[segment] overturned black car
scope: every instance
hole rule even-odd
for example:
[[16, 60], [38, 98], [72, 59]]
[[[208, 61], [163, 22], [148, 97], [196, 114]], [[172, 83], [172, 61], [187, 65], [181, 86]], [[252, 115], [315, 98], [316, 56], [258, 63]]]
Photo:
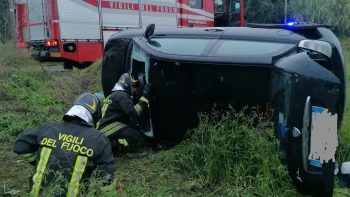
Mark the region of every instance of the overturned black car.
[[197, 112], [210, 111], [214, 105], [218, 107], [232, 106], [238, 108], [245, 106], [259, 106], [276, 126], [276, 134], [281, 142], [291, 177], [300, 192], [321, 196], [331, 196], [333, 192], [336, 148], [338, 144], [337, 137], [343, 116], [345, 103], [345, 63], [339, 41], [331, 31], [322, 25], [298, 24], [294, 26], [276, 25], [254, 25], [254, 27], [210, 28], [156, 29], [153, 34], [152, 25], [145, 31], [124, 31], [111, 37], [105, 48], [102, 71], [102, 82], [104, 93], [107, 96], [122, 73], [131, 72], [142, 81], [151, 83], [152, 89], [151, 108], [148, 129], [152, 130], [154, 139], [160, 143], [171, 145], [180, 143], [187, 130], [195, 127], [198, 123]]

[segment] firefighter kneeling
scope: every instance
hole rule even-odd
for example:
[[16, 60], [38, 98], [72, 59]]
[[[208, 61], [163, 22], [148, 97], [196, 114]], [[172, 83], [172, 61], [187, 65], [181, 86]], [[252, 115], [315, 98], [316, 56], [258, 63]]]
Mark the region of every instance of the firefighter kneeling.
[[56, 193], [55, 196], [79, 196], [79, 184], [85, 179], [91, 176], [93, 170], [95, 170], [98, 179], [106, 185], [101, 190], [100, 196], [115, 195], [113, 182], [114, 178], [115, 164], [109, 140], [99, 131], [94, 128], [94, 126], [101, 116], [101, 105], [98, 98], [94, 95], [90, 93], [84, 93], [77, 98], [73, 106], [64, 116], [62, 121], [44, 124], [39, 127], [25, 130], [17, 139], [14, 146], [14, 151], [19, 154], [23, 155], [25, 160], [36, 166], [30, 185], [31, 189], [31, 196], [42, 196], [43, 190], [55, 183], [57, 174], [62, 174], [64, 179], [59, 181], [60, 188], [61, 193]]
[[147, 83], [144, 87], [142, 96], [135, 105], [134, 105], [132, 96], [139, 86], [140, 83], [137, 78], [128, 73], [124, 73], [119, 79], [112, 90], [112, 92], [104, 101], [102, 112], [102, 118], [99, 123], [98, 128], [102, 133], [110, 138], [113, 150], [123, 150], [127, 152], [135, 152], [144, 142], [144, 134], [138, 129], [137, 122], [142, 113], [149, 109], [150, 86]]

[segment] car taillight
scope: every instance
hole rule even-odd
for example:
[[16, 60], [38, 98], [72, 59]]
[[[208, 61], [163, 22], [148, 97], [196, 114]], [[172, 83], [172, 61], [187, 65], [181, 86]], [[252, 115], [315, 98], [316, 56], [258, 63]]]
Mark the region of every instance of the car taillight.
[[322, 54], [328, 56], [326, 57], [331, 57], [332, 53], [332, 47], [328, 42], [316, 40], [301, 40], [298, 46], [301, 48], [307, 49], [318, 52]]
[[58, 45], [58, 41], [56, 40], [45, 40], [44, 44], [46, 45], [44, 46], [50, 47], [57, 46]]

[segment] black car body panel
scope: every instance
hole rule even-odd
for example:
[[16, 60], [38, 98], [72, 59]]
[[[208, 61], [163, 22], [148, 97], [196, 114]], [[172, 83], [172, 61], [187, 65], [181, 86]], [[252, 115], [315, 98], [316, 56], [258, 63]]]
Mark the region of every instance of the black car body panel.
[[[293, 56], [291, 61], [308, 61], [306, 65], [294, 62], [293, 69], [293, 73], [288, 67], [288, 60], [284, 60], [280, 69], [292, 74], [298, 74], [302, 73], [307, 77], [327, 77], [334, 83], [338, 84], [339, 88], [338, 112], [341, 117], [344, 111], [345, 93], [345, 66], [339, 42], [332, 32], [322, 26], [318, 25], [316, 26], [302, 26], [302, 28], [290, 29], [282, 29], [275, 26], [262, 26], [266, 28], [184, 28], [156, 29], [150, 40], [161, 39], [177, 38], [182, 39], [210, 39], [212, 43], [206, 53], [198, 55], [175, 54], [165, 53], [150, 47], [150, 42], [142, 36], [144, 32], [137, 30], [118, 33], [111, 37], [106, 46], [105, 51], [108, 51], [112, 47], [116, 47], [119, 40], [126, 40], [141, 48], [146, 53], [151, 57], [151, 64], [158, 64], [158, 66], [151, 66], [149, 71], [150, 81], [155, 88], [154, 98], [157, 102], [152, 102], [152, 119], [154, 120], [155, 136], [163, 136], [162, 131], [167, 129], [167, 125], [174, 125], [177, 118], [170, 118], [161, 115], [165, 111], [156, 109], [168, 109], [167, 103], [162, 104], [162, 99], [170, 99], [166, 97], [162, 98], [161, 95], [172, 95], [171, 91], [174, 85], [168, 85], [172, 79], [171, 77], [177, 74], [182, 77], [192, 78], [190, 82], [176, 83], [176, 87], [185, 91], [187, 96], [197, 96], [192, 92], [200, 92], [201, 86], [195, 85], [201, 83], [206, 84], [205, 79], [212, 79], [209, 83], [213, 89], [224, 89], [220, 94], [218, 90], [212, 92], [212, 94], [218, 94], [220, 98], [227, 97], [225, 103], [232, 103], [227, 101], [236, 100], [234, 103], [239, 103], [251, 105], [259, 105], [263, 108], [266, 103], [273, 97], [269, 88], [271, 86], [272, 68], [276, 67], [275, 63], [294, 53], [300, 53]], [[282, 43], [293, 47], [288, 47], [284, 50], [278, 51], [280, 53], [257, 55], [251, 54], [237, 56], [233, 55], [229, 56], [215, 55], [215, 47], [219, 46], [221, 42], [231, 41], [230, 40]], [[331, 60], [334, 66], [334, 70], [330, 71], [319, 65], [313, 66], [316, 62], [306, 53], [295, 52], [299, 42], [311, 37], [315, 37], [328, 42], [334, 47]], [[166, 132], [169, 137], [160, 137], [159, 140], [165, 140], [170, 142], [174, 139], [174, 144], [178, 143], [187, 129], [193, 127], [185, 126], [181, 129], [173, 129], [176, 134], [172, 135], [169, 131]], [[190, 104], [194, 107], [186, 107], [187, 110], [194, 114], [200, 111], [199, 104]], [[247, 95], [242, 97], [237, 94], [223, 93], [225, 89], [231, 90], [233, 92], [240, 92], [240, 95]], [[186, 105], [185, 100], [177, 100], [172, 102], [173, 104], [177, 102], [181, 105]], [[167, 73], [166, 77], [159, 77], [160, 69]], [[216, 78], [223, 78], [224, 83], [218, 83], [213, 79]], [[168, 122], [163, 126], [156, 126], [160, 122]], [[179, 111], [174, 117], [180, 116], [183, 111]], [[201, 95], [204, 101], [209, 95]], [[207, 104], [203, 104], [203, 108], [208, 109]], [[178, 98], [178, 92], [172, 96]], [[210, 101], [208, 103], [215, 103], [215, 99]], [[191, 98], [186, 98], [188, 103]], [[196, 125], [191, 123], [186, 124], [187, 125]], [[169, 93], [163, 94], [170, 89]], [[178, 137], [174, 138], [174, 136], [178, 134]]]
[[[142, 31], [126, 31], [113, 35], [106, 45], [102, 71], [103, 90], [106, 96], [110, 93], [114, 84], [123, 72], [130, 72], [139, 77], [143, 85], [146, 81], [152, 85], [152, 95], [150, 101], [150, 119], [143, 117], [147, 124], [142, 125], [154, 131], [154, 141], [168, 145], [175, 145], [181, 142], [188, 131], [198, 125], [198, 113], [211, 111], [213, 107], [226, 110], [229, 106], [239, 109], [246, 106], [252, 106], [264, 111], [266, 115], [275, 126], [276, 135], [281, 142], [281, 146], [286, 155], [289, 173], [299, 191], [316, 196], [330, 196], [333, 192], [335, 160], [329, 159], [310, 159], [311, 144], [326, 132], [314, 129], [312, 125], [320, 123], [318, 118], [324, 115], [336, 131], [329, 135], [333, 140], [337, 140], [337, 131], [340, 127], [345, 109], [346, 93], [346, 66], [338, 38], [326, 26], [302, 24], [298, 26], [274, 25], [255, 25], [256, 28], [212, 28], [158, 29], [147, 39]], [[323, 150], [337, 148], [325, 143], [317, 147]]]

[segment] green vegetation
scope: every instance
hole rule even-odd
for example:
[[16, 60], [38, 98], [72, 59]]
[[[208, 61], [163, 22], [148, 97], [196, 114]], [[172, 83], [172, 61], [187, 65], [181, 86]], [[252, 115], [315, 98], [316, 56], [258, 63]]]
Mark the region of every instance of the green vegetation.
[[[260, 115], [253, 113], [247, 116], [232, 110], [222, 114], [215, 112], [209, 115], [202, 115], [199, 127], [193, 131], [193, 135], [178, 146], [172, 149], [164, 150], [141, 159], [117, 158], [117, 175], [127, 196], [298, 196], [287, 174], [285, 166], [281, 164], [278, 143], [273, 134], [272, 129], [259, 120]], [[36, 126], [45, 121], [59, 120], [77, 95], [85, 91], [100, 91], [100, 62], [96, 63], [84, 70], [76, 70], [69, 72], [49, 72], [36, 62], [30, 59], [27, 51], [17, 49], [8, 43], [7, 45], [0, 45], [0, 126], [0, 186], [1, 184], [0, 195], [11, 196], [23, 196], [28, 189], [27, 183], [31, 170], [30, 165], [25, 163], [16, 155], [12, 151], [14, 138], [27, 127]], [[350, 101], [348, 106], [343, 124], [338, 152], [338, 161], [350, 160]], [[348, 65], [350, 65], [350, 38], [342, 38], [342, 44]], [[336, 188], [334, 196], [345, 196], [350, 195], [348, 190]], [[98, 190], [99, 183], [93, 180], [93, 188], [89, 192], [88, 196], [94, 196]], [[48, 195], [59, 188], [53, 188], [46, 191]], [[347, 70], [348, 82], [350, 79], [350, 69]], [[259, 123], [252, 124], [253, 120]]]
[[345, 112], [345, 116], [343, 122], [339, 143], [340, 145], [338, 149], [338, 159], [341, 161], [346, 161], [350, 159], [350, 97], [349, 99], [350, 93], [350, 67], [349, 69], [350, 61], [350, 39], [348, 38], [342, 38], [341, 41], [344, 53], [347, 66], [347, 77], [348, 81], [347, 92], [347, 107]]
[[[326, 24], [332, 26], [337, 33], [350, 35], [350, 25], [349, 21], [350, 15], [350, 1], [346, 0], [288, 0], [288, 19], [292, 19], [303, 22], [312, 22], [322, 24]], [[281, 0], [245, 0], [245, 18], [248, 23], [284, 23], [284, 5], [285, 1]]]
[[[3, 54], [0, 63], [0, 99], [2, 103], [0, 106], [0, 133], [3, 132], [2, 136], [15, 136], [25, 128], [32, 126], [36, 126], [42, 122], [60, 119], [67, 108], [75, 97], [82, 92], [87, 91], [96, 91], [100, 89], [99, 80], [95, 77], [98, 73], [100, 69], [98, 63], [90, 69], [82, 71], [76, 71], [64, 73], [50, 73], [45, 70], [35, 62], [27, 57], [27, 53], [8, 44], [6, 45], [0, 45], [0, 53]], [[18, 54], [25, 53], [21, 55]]]
[[2, 0], [0, 6], [0, 43], [4, 43], [10, 40], [13, 40], [14, 32], [14, 12], [10, 10], [10, 7], [12, 7], [10, 3], [12, 3], [12, 0]]
[[176, 172], [185, 174], [191, 180], [196, 183], [197, 191], [206, 191], [206, 194], [224, 196], [258, 196], [295, 196], [296, 194], [291, 183], [285, 167], [281, 163], [277, 141], [274, 136], [272, 128], [267, 125], [262, 118], [261, 114], [252, 112], [248, 115], [242, 112], [238, 112], [231, 110], [222, 114], [216, 111], [209, 115], [201, 115], [199, 127], [195, 129], [194, 133], [191, 137], [176, 148], [168, 151], [163, 152], [155, 157], [157, 162], [170, 168], [174, 168]]

